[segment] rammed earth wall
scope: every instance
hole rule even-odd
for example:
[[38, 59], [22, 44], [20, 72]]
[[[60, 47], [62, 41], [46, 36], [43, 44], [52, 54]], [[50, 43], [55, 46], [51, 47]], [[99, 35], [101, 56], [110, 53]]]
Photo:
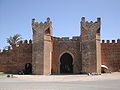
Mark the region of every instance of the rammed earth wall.
[[24, 69], [25, 64], [28, 63], [32, 63], [32, 44], [31, 40], [28, 44], [27, 41], [26, 41], [23, 43], [21, 42], [18, 47], [15, 48], [11, 50], [3, 50], [0, 54], [0, 72], [3, 71], [1, 72], [15, 73], [20, 70], [23, 69]]

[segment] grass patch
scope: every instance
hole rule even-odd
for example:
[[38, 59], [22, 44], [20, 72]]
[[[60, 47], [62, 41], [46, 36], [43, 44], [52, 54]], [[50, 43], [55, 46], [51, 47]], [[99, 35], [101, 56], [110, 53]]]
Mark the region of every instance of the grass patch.
[[0, 76], [2, 75], [6, 75], [5, 74], [4, 72], [0, 72]]

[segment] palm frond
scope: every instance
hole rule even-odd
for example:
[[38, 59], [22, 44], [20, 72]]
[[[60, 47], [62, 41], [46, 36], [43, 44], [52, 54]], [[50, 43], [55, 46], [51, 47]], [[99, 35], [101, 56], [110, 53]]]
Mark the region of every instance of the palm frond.
[[11, 44], [9, 45], [14, 45], [18, 43], [16, 42], [19, 42], [22, 38], [20, 34], [16, 34], [12, 36], [11, 35], [8, 39], [7, 37], [7, 43]]

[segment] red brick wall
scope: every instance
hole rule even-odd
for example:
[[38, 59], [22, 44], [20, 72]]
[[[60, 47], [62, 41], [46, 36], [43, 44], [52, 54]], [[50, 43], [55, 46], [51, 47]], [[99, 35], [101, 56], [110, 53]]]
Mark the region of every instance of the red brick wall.
[[101, 46], [101, 54], [102, 64], [106, 65], [107, 67], [108, 65], [109, 70], [114, 71], [118, 71], [120, 68], [120, 43], [118, 39], [116, 43], [115, 40], [112, 40], [111, 44], [109, 40], [106, 41], [106, 43], [103, 39], [101, 45]]
[[0, 71], [14, 73], [24, 68], [24, 65], [27, 63], [32, 63], [32, 43], [30, 40], [28, 44], [27, 40], [26, 39], [24, 43], [21, 42], [18, 47], [15, 48], [11, 50], [6, 50], [0, 53]]

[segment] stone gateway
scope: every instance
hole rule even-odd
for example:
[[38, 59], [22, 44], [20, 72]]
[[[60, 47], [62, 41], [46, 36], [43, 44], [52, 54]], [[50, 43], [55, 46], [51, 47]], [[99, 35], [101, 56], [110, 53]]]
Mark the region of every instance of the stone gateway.
[[106, 65], [109, 69], [111, 71], [119, 71], [120, 69], [120, 39], [118, 39], [116, 43], [115, 40], [105, 42], [105, 40], [102, 40], [102, 44], [100, 39], [101, 19], [97, 17], [97, 21], [93, 22], [89, 22], [85, 20], [85, 17], [81, 17], [81, 35], [79, 36], [75, 36], [71, 39], [68, 37], [56, 37], [52, 35], [52, 23], [50, 19], [51, 18], [47, 18], [46, 22], [42, 22], [38, 23], [35, 19], [32, 19], [33, 40], [29, 40], [29, 44], [26, 39], [25, 42], [20, 42], [18, 46], [16, 48], [9, 50], [5, 50], [0, 53], [0, 71], [9, 72], [16, 72], [21, 69], [24, 68], [25, 63], [31, 63], [32, 65], [32, 73], [35, 74], [40, 75], [59, 74], [70, 74], [89, 73], [93, 73], [91, 72], [97, 73], [101, 73], [101, 65]]

